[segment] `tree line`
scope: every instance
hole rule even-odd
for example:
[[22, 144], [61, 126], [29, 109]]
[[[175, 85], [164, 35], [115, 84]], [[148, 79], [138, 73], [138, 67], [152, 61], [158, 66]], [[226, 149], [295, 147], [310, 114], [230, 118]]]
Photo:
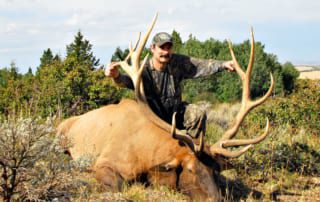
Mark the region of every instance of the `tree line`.
[[[50, 48], [44, 50], [40, 59], [40, 63], [34, 73], [30, 67], [28, 72], [24, 74], [19, 73], [18, 68], [13, 62], [10, 67], [0, 68], [0, 115], [7, 115], [20, 113], [24, 114], [41, 116], [58, 115], [62, 117], [81, 114], [89, 110], [112, 103], [117, 103], [122, 97], [132, 97], [132, 92], [126, 89], [119, 88], [108, 78], [104, 77], [103, 66], [94, 55], [92, 51], [92, 45], [79, 31], [75, 36], [73, 42], [66, 46], [66, 55], [64, 58], [52, 52]], [[265, 53], [264, 46], [261, 42], [256, 42], [255, 60], [251, 83], [251, 91], [253, 97], [260, 96], [266, 92], [270, 81], [269, 73], [271, 72], [274, 76], [276, 81], [276, 86], [274, 92], [274, 96], [285, 96], [289, 94], [293, 91], [296, 80], [299, 74], [291, 63], [280, 64], [275, 54]], [[183, 83], [184, 91], [183, 97], [190, 102], [204, 99], [211, 101], [227, 102], [239, 100], [242, 91], [239, 78], [236, 74], [221, 72], [218, 74], [204, 78], [189, 80]], [[230, 60], [231, 58], [228, 47], [227, 41], [220, 41], [213, 38], [201, 41], [192, 35], [184, 42], [177, 31], [173, 31], [174, 47], [175, 52], [195, 57], [207, 59]], [[249, 58], [250, 50], [250, 42], [247, 40], [242, 43], [234, 45], [234, 51], [241, 66], [246, 67]], [[112, 56], [112, 61], [116, 61], [123, 60], [128, 53], [128, 49], [122, 49], [118, 46]], [[151, 51], [147, 47], [142, 56]]]

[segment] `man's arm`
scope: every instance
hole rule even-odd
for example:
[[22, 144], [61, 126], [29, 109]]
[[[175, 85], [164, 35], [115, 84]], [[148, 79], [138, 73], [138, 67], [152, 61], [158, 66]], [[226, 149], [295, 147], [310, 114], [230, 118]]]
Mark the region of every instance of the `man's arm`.
[[119, 73], [119, 76], [115, 78], [113, 78], [113, 80], [117, 85], [121, 87], [125, 87], [133, 90], [134, 88], [134, 86], [132, 81], [130, 77], [126, 74]]
[[105, 75], [108, 77], [112, 78], [115, 83], [119, 86], [124, 87], [131, 89], [134, 89], [134, 87], [133, 83], [131, 79], [128, 75], [120, 73], [118, 69], [119, 67], [120, 66], [116, 63], [112, 63], [108, 65], [107, 66], [105, 70]]
[[224, 61], [215, 60], [211, 59], [210, 60], [194, 58], [190, 58], [190, 61], [195, 68], [196, 68], [196, 72], [194, 76], [192, 77], [195, 78], [205, 76], [207, 76], [223, 70], [224, 69], [223, 66]]
[[199, 77], [208, 76], [220, 71], [224, 70], [233, 71], [235, 70], [233, 65], [233, 61], [224, 61], [209, 59], [204, 59], [194, 58], [182, 55], [177, 55], [177, 62], [181, 64], [178, 66], [182, 66], [184, 71], [183, 74], [185, 79], [191, 78], [195, 78]]

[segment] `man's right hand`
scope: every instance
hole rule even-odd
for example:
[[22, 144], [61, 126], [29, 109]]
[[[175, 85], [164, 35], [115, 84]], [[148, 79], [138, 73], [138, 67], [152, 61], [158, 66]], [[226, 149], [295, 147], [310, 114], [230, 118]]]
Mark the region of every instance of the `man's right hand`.
[[114, 79], [120, 76], [118, 75], [120, 74], [118, 68], [120, 67], [118, 62], [114, 62], [110, 63], [110, 64], [106, 66], [105, 71], [105, 75], [108, 77], [110, 77]]

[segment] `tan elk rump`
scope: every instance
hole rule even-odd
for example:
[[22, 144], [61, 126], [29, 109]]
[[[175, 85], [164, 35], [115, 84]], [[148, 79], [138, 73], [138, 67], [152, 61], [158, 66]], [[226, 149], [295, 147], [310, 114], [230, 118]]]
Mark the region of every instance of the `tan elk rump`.
[[[201, 134], [198, 139], [193, 139], [188, 135], [175, 128], [175, 116], [172, 125], [168, 124], [155, 115], [149, 107], [144, 94], [141, 76], [147, 56], [140, 65], [140, 56], [156, 21], [156, 16], [140, 44], [140, 38], [134, 47], [130, 46], [130, 52], [127, 58], [119, 64], [131, 78], [135, 87], [136, 100], [122, 100], [119, 104], [109, 105], [89, 112], [80, 116], [70, 118], [61, 123], [58, 128], [58, 134], [66, 137], [72, 141], [72, 145], [69, 151], [72, 157], [76, 159], [87, 154], [96, 155], [93, 169], [99, 181], [114, 190], [120, 190], [123, 181], [135, 180], [142, 175], [146, 176], [147, 181], [152, 184], [162, 184], [175, 188], [188, 195], [193, 199], [199, 199], [203, 201], [220, 201], [219, 190], [213, 176], [220, 171], [219, 164], [221, 157], [237, 157], [246, 152], [252, 145], [262, 141], [267, 136], [269, 127], [268, 121], [265, 133], [254, 139], [242, 140], [233, 139], [237, 132], [241, 123], [250, 110], [264, 102], [271, 94], [274, 84], [272, 74], [270, 87], [266, 95], [255, 101], [251, 101], [249, 88], [250, 76], [254, 60], [254, 41], [252, 31], [251, 40], [251, 49], [250, 60], [246, 72], [242, 70], [235, 57], [230, 43], [230, 51], [238, 73], [243, 83], [242, 105], [233, 125], [214, 145], [206, 145], [203, 139], [204, 133], [203, 126], [198, 125], [198, 132]], [[241, 150], [232, 151], [226, 148], [236, 146], [244, 146]], [[130, 58], [132, 65], [127, 64]]]

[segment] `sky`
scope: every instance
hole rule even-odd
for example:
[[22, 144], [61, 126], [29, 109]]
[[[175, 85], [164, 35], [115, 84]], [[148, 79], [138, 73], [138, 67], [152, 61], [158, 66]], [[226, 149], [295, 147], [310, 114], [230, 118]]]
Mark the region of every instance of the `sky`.
[[160, 14], [152, 34], [162, 31], [171, 33], [174, 29], [179, 32], [184, 42], [191, 34], [201, 41], [211, 38], [222, 40], [229, 39], [235, 43], [240, 43], [249, 38], [250, 26], [254, 29], [255, 39], [265, 45], [265, 51], [277, 55], [279, 62], [283, 63], [289, 61], [297, 65], [320, 65], [320, 1], [310, 0], [186, 0], [105, 0], [0, 0], [0, 68], [9, 67], [13, 61], [21, 73], [26, 72], [30, 66], [35, 71], [40, 62], [40, 58], [44, 50], [49, 48], [56, 54], [65, 57], [66, 46], [72, 42], [76, 34], [79, 30], [93, 46], [93, 54], [100, 59], [101, 64], [108, 64], [116, 47], [127, 48], [130, 41], [135, 41], [139, 32], [145, 33], [155, 14]]

